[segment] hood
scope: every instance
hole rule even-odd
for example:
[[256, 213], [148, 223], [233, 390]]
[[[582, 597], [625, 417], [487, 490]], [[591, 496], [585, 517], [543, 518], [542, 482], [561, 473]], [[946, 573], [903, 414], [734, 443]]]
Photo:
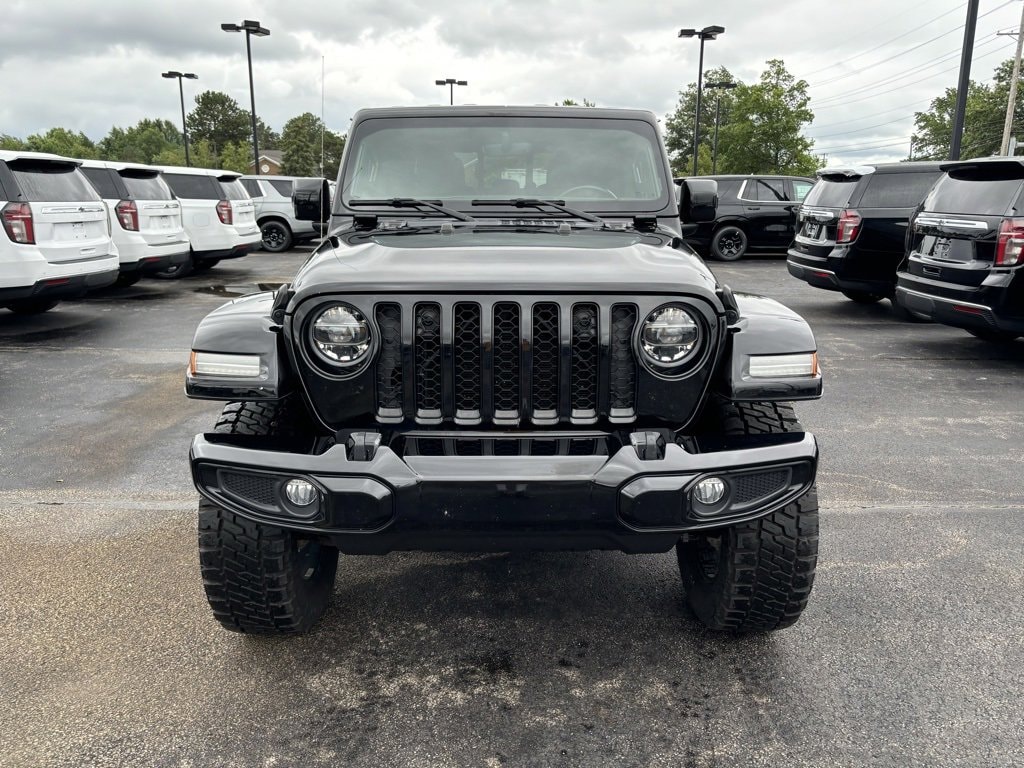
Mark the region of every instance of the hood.
[[715, 296], [716, 280], [708, 268], [691, 251], [645, 242], [642, 235], [625, 232], [595, 232], [565, 236], [519, 235], [512, 244], [509, 237], [454, 241], [452, 236], [387, 236], [354, 245], [327, 240], [298, 273], [292, 285], [297, 300], [325, 294], [368, 293], [568, 293], [579, 294], [616, 293], [621, 294], [670, 293], [700, 296], [718, 306]]

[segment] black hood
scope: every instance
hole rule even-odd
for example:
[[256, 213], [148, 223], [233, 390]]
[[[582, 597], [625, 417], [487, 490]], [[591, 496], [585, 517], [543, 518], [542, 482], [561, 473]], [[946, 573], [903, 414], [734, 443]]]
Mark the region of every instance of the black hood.
[[554, 238], [510, 233], [500, 242], [453, 244], [452, 235], [386, 236], [351, 245], [338, 241], [326, 241], [301, 269], [293, 282], [296, 302], [318, 295], [356, 293], [435, 293], [512, 294], [516, 293], [629, 294], [659, 293], [699, 296], [720, 308], [715, 296], [716, 280], [704, 263], [689, 250], [654, 244], [621, 232], [591, 233], [587, 245], [571, 240], [579, 235], [566, 236], [566, 245], [552, 244]]

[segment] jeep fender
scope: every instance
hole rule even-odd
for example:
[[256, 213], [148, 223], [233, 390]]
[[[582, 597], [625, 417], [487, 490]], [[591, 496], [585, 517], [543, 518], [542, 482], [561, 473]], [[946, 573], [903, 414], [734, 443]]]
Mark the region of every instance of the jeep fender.
[[802, 317], [773, 299], [751, 294], [734, 293], [738, 317], [729, 327], [725, 353], [714, 386], [720, 394], [733, 401], [787, 401], [817, 399], [822, 396], [822, 379], [819, 371], [807, 376], [768, 378], [751, 378], [749, 371], [751, 357], [757, 355], [780, 355], [817, 352], [816, 343], [810, 327]]
[[278, 400], [291, 392], [291, 371], [287, 356], [282, 348], [283, 342], [279, 324], [273, 321], [272, 316], [275, 303], [275, 293], [265, 292], [239, 298], [223, 305], [206, 316], [199, 324], [192, 343], [192, 353], [206, 352], [227, 355], [260, 356], [260, 373], [258, 377], [249, 378], [205, 375], [194, 372], [191, 362], [186, 375], [186, 395], [194, 399], [221, 400]]

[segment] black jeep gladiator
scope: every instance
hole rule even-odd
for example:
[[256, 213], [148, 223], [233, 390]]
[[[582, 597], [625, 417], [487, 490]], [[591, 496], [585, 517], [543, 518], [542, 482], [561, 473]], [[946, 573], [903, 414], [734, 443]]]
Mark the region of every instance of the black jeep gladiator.
[[252, 633], [289, 633], [310, 630], [330, 601], [339, 554], [380, 554], [398, 550], [614, 549], [636, 554], [676, 551], [688, 603], [698, 618], [713, 629], [750, 632], [780, 629], [797, 621], [811, 590], [817, 556], [816, 441], [799, 423], [789, 402], [821, 397], [814, 335], [800, 317], [772, 299], [732, 293], [682, 240], [686, 225], [714, 218], [716, 183], [693, 178], [675, 188], [655, 117], [649, 112], [587, 108], [431, 107], [363, 110], [353, 118], [325, 239], [287, 286], [234, 300], [203, 319], [195, 335], [185, 388], [189, 397], [229, 401], [212, 432], [195, 437], [189, 458], [199, 501], [200, 562], [205, 589], [216, 618], [228, 629]]

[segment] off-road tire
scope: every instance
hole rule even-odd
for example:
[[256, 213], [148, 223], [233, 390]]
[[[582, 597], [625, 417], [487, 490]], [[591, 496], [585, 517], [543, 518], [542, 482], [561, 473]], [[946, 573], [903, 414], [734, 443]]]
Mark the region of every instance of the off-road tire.
[[[248, 520], [203, 498], [199, 504], [198, 536], [200, 565], [206, 596], [216, 619], [228, 630], [252, 634], [296, 634], [309, 631], [326, 611], [332, 595], [338, 560], [338, 549], [281, 528]], [[286, 436], [296, 427], [295, 411], [287, 403], [228, 403], [217, 422], [215, 432], [263, 436]]]
[[721, 261], [737, 261], [745, 255], [749, 246], [749, 241], [747, 235], [740, 227], [733, 225], [725, 225], [714, 232], [710, 245], [710, 255], [715, 259]]
[[277, 220], [268, 220], [261, 224], [261, 234], [263, 250], [273, 253], [278, 253], [286, 251], [292, 247], [293, 241], [293, 235], [287, 224]]
[[842, 290], [841, 293], [847, 298], [859, 304], [869, 305], [877, 303], [887, 297], [883, 294], [879, 294], [866, 291], [848, 290]]
[[[712, 629], [742, 633], [764, 632], [786, 628], [796, 622], [805, 608], [813, 585], [818, 550], [818, 506], [816, 490], [813, 486], [807, 493], [779, 510], [756, 520], [708, 532], [689, 534], [676, 545], [677, 557], [689, 607], [701, 622]], [[718, 425], [727, 435], [751, 435], [803, 431], [791, 406], [784, 404], [716, 401], [708, 405], [714, 412], [707, 415], [705, 423]]]
[[981, 340], [993, 343], [1004, 343], [1013, 341], [1022, 335], [1006, 331], [979, 329], [965, 329], [973, 336]]
[[54, 308], [60, 303], [60, 299], [23, 299], [9, 302], [4, 306], [12, 312], [22, 315], [31, 315], [44, 313]]

